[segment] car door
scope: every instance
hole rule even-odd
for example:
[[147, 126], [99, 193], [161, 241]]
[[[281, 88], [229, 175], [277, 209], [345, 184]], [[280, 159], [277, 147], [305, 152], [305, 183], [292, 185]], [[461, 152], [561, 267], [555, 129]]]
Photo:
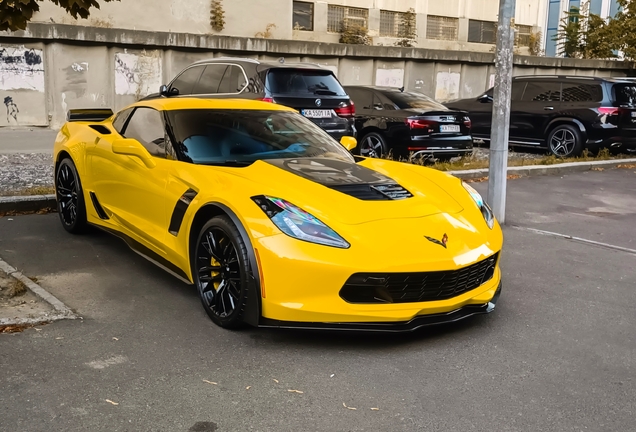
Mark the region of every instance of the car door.
[[[164, 243], [168, 225], [165, 194], [170, 161], [165, 158], [165, 140], [166, 136], [162, 113], [149, 107], [136, 107], [126, 120], [124, 125], [115, 125], [121, 127], [121, 132], [109, 140], [100, 140], [91, 153], [91, 167], [95, 199], [104, 210], [109, 219], [106, 223], [113, 223], [124, 233], [133, 239], [158, 253], [164, 253]], [[137, 141], [148, 151], [155, 166], [149, 168], [139, 157], [113, 153], [113, 144], [120, 138], [131, 138]]]
[[549, 121], [561, 110], [561, 83], [556, 80], [537, 79], [528, 81], [520, 101], [515, 103], [511, 112], [510, 142], [514, 144], [518, 144], [535, 146], [544, 145], [545, 141], [544, 133]]

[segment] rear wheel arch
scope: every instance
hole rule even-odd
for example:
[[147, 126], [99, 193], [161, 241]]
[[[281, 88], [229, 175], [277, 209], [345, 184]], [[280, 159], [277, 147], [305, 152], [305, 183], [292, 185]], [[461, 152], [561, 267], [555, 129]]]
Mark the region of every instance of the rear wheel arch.
[[242, 239], [246, 246], [250, 264], [251, 279], [248, 287], [254, 292], [249, 296], [245, 310], [244, 320], [248, 325], [258, 326], [261, 318], [261, 298], [260, 273], [261, 269], [259, 269], [251, 239], [241, 221], [232, 209], [221, 203], [213, 202], [204, 205], [197, 211], [191, 224], [188, 236], [188, 257], [190, 262], [195, 251], [197, 239], [201, 230], [210, 219], [219, 216], [224, 216], [229, 218], [237, 229], [240, 234]]
[[583, 123], [579, 120], [575, 118], [565, 117], [559, 117], [561, 118], [556, 118], [551, 121], [546, 128], [544, 136], [545, 135], [546, 139], [551, 132], [557, 127], [564, 124], [572, 125], [578, 128], [580, 131], [584, 140], [588, 139], [587, 138], [587, 131]]

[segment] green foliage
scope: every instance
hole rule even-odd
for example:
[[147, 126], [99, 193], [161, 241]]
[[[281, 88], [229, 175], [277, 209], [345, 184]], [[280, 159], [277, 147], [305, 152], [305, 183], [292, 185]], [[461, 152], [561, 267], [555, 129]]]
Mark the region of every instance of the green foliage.
[[222, 0], [211, 0], [210, 24], [214, 30], [218, 32], [222, 31], [225, 27], [225, 12], [222, 4]]
[[371, 41], [368, 35], [368, 29], [365, 27], [345, 19], [341, 24], [342, 28], [339, 41], [341, 43], [347, 44], [370, 45]]
[[636, 7], [629, 8], [630, 0], [618, 0], [620, 9], [615, 18], [611, 20], [609, 24], [613, 48], [622, 51], [626, 60], [636, 60]]
[[[11, 30], [9, 31], [24, 30], [35, 12], [39, 11], [39, 2], [44, 0], [0, 0], [0, 31]], [[49, 0], [66, 10], [73, 18], [88, 18], [91, 8], [100, 8], [99, 4], [97, 0]], [[118, 1], [120, 0], [99, 0], [105, 2]]]
[[408, 11], [401, 15], [401, 20], [399, 28], [398, 37], [401, 39], [395, 43], [396, 46], [407, 47], [413, 47], [416, 43], [417, 36], [416, 19], [416, 14], [414, 9], [410, 8]]
[[559, 45], [559, 54], [566, 57], [586, 59], [607, 59], [615, 57], [614, 50], [618, 49], [619, 34], [617, 33], [618, 29], [618, 24], [617, 20], [612, 20], [606, 21], [597, 15], [588, 13], [587, 8], [581, 10], [575, 9], [566, 13], [566, 17], [563, 19], [558, 32], [555, 38]]

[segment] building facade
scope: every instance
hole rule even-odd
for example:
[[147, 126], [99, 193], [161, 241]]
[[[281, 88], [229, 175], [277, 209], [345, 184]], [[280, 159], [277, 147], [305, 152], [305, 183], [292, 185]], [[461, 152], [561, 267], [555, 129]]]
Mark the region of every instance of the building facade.
[[[344, 21], [367, 29], [371, 45], [394, 46], [403, 35], [402, 28], [406, 12], [411, 10], [415, 13], [416, 31], [415, 46], [422, 48], [488, 52], [494, 49], [499, 0], [301, 0], [218, 0], [226, 23], [221, 31], [213, 30], [211, 23], [214, 0], [122, 0], [121, 2], [103, 3], [100, 10], [94, 10], [89, 20], [74, 20], [58, 7], [47, 1], [42, 4], [41, 11], [34, 16], [33, 22], [39, 22], [128, 29], [200, 34], [210, 34], [290, 40], [301, 40], [338, 43]], [[517, 53], [527, 54], [533, 35], [544, 35], [548, 0], [516, 0]]]

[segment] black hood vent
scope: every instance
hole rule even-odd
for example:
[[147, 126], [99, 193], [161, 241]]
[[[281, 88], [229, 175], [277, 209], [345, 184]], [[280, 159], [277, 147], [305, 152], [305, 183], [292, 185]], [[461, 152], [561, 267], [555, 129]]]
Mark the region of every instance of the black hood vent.
[[330, 188], [346, 194], [361, 200], [369, 201], [392, 200], [400, 200], [412, 197], [413, 196], [408, 190], [397, 184], [377, 184], [373, 185], [365, 184], [349, 184], [345, 185], [340, 185], [330, 186]]

